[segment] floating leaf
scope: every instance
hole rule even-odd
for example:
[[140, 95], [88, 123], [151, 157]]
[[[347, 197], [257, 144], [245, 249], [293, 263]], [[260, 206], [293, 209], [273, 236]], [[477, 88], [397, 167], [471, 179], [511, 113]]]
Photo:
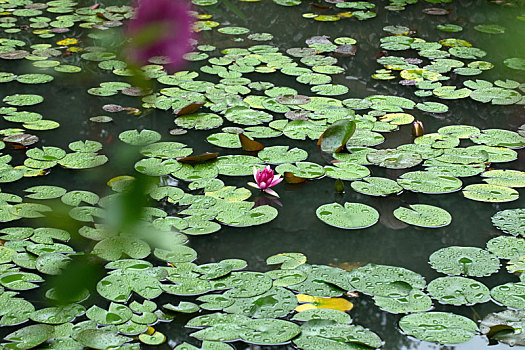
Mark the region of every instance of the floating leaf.
[[500, 211], [493, 215], [491, 219], [493, 224], [502, 231], [510, 234], [516, 236], [520, 235], [525, 236], [525, 209], [509, 209], [507, 210]]
[[520, 310], [506, 310], [501, 312], [488, 314], [481, 322], [479, 327], [482, 334], [485, 334], [489, 339], [494, 340], [508, 344], [511, 346], [520, 345], [525, 345], [525, 340], [521, 331], [524, 327], [523, 322], [524, 322], [525, 312]]
[[436, 342], [443, 344], [453, 344], [465, 342], [469, 340], [474, 336], [477, 329], [476, 323], [466, 317], [450, 313], [440, 312], [428, 312], [424, 313], [418, 313], [405, 316], [399, 320], [399, 325], [402, 331], [421, 340]]
[[517, 200], [520, 194], [515, 190], [509, 187], [487, 184], [473, 184], [467, 186], [463, 189], [463, 193], [466, 198], [471, 199], [476, 201], [489, 202], [507, 202]]
[[331, 309], [345, 312], [350, 310], [353, 308], [353, 304], [347, 300], [343, 298], [330, 298], [316, 297], [304, 294], [299, 294], [296, 296], [299, 303], [303, 303], [295, 308], [295, 311], [300, 312], [313, 309]]
[[319, 219], [329, 225], [345, 229], [358, 229], [370, 227], [376, 223], [379, 219], [379, 213], [373, 208], [364, 204], [358, 203], [347, 203], [343, 206], [337, 203], [326, 204], [321, 206], [316, 210], [316, 214]]
[[375, 196], [386, 196], [390, 194], [398, 194], [404, 189], [394, 181], [386, 178], [376, 177], [367, 177], [360, 181], [355, 181], [351, 183], [351, 187], [357, 192], [368, 195]]
[[452, 246], [440, 249], [431, 254], [429, 258], [429, 262], [432, 267], [439, 272], [451, 275], [463, 275], [477, 277], [488, 276], [498, 271], [500, 266], [499, 259], [489, 252], [480, 248]]
[[440, 277], [430, 282], [427, 288], [430, 295], [442, 303], [454, 305], [470, 305], [487, 302], [490, 298], [489, 289], [483, 284], [472, 279], [461, 277]]
[[329, 126], [321, 136], [318, 142], [323, 152], [327, 152], [331, 153], [336, 152], [340, 152], [350, 138], [354, 133], [356, 129], [356, 125], [354, 121], [350, 120], [339, 120]]
[[422, 204], [409, 205], [409, 208], [404, 207], [400, 207], [394, 210], [393, 215], [399, 220], [412, 225], [421, 227], [432, 228], [436, 228], [449, 225], [452, 219], [451, 215], [445, 210], [434, 206]]

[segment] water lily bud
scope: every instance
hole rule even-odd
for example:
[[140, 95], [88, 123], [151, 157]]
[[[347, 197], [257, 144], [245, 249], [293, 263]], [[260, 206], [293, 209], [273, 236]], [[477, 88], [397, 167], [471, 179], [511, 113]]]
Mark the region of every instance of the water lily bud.
[[423, 123], [420, 121], [414, 121], [412, 127], [412, 132], [413, 136], [418, 137], [423, 135], [424, 134], [424, 130]]

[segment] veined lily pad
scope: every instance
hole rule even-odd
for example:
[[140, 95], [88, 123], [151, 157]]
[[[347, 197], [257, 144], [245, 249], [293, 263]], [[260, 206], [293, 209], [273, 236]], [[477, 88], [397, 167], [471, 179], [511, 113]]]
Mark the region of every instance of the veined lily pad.
[[337, 179], [346, 180], [356, 180], [361, 179], [370, 175], [370, 170], [365, 166], [353, 163], [345, 162], [335, 163], [335, 166], [325, 166], [326, 176]]
[[329, 225], [345, 229], [359, 229], [369, 227], [375, 224], [379, 219], [379, 213], [373, 208], [364, 204], [358, 203], [347, 203], [343, 206], [337, 203], [326, 204], [321, 206], [316, 210], [316, 214], [319, 219]]
[[367, 348], [374, 349], [380, 347], [382, 343], [380, 338], [374, 333], [366, 329], [361, 326], [342, 324], [332, 320], [310, 320], [301, 325], [301, 335], [297, 338], [293, 340], [294, 344], [301, 349], [309, 350], [318, 349], [352, 349]]
[[385, 265], [368, 264], [351, 272], [351, 277], [350, 282], [357, 290], [370, 295], [394, 298], [404, 297], [408, 296], [413, 289], [418, 290], [423, 289], [426, 283], [422, 276], [410, 270], [404, 268]]
[[452, 246], [450, 247], [442, 248], [431, 254], [429, 258], [429, 262], [432, 267], [439, 272], [451, 275], [463, 275], [477, 277], [488, 276], [498, 271], [500, 266], [499, 259], [488, 251], [479, 248], [471, 247], [466, 247]]
[[516, 236], [520, 235], [525, 236], [525, 209], [508, 209], [506, 210], [500, 211], [493, 215], [491, 219], [494, 226], [505, 232], [510, 234]]
[[332, 320], [338, 323], [345, 324], [351, 324], [351, 317], [346, 313], [338, 310], [330, 309], [309, 309], [296, 314], [293, 316], [292, 320], [305, 322], [307, 321], [319, 319], [328, 320]]
[[483, 303], [489, 301], [490, 297], [489, 289], [483, 284], [472, 279], [457, 276], [455, 277], [441, 277], [431, 281], [427, 287], [427, 289], [430, 295], [442, 303], [454, 305], [472, 305], [478, 303]]
[[448, 193], [457, 191], [461, 188], [462, 184], [461, 180], [451, 176], [447, 176], [421, 171], [417, 171], [404, 174], [398, 178], [397, 182], [404, 188], [411, 191], [432, 194]]
[[513, 149], [517, 149], [525, 147], [525, 137], [520, 136], [518, 133], [512, 131], [500, 129], [484, 129], [479, 136], [470, 138], [474, 143], [481, 144], [494, 147], [507, 147]]
[[312, 179], [320, 177], [325, 174], [325, 169], [321, 166], [315, 163], [307, 162], [298, 162], [294, 165], [290, 164], [282, 164], [277, 166], [276, 171], [281, 174], [288, 172], [292, 173], [294, 176], [303, 178]]
[[490, 292], [491, 296], [497, 301], [508, 307], [519, 309], [525, 309], [525, 301], [522, 296], [525, 291], [525, 283], [507, 283], [494, 287]]
[[26, 326], [26, 327], [19, 329], [7, 335], [4, 339], [14, 342], [6, 345], [10, 348], [23, 350], [33, 348], [45, 342], [54, 335], [54, 328], [49, 325], [38, 324], [36, 325]]
[[351, 187], [357, 192], [368, 195], [375, 196], [385, 196], [391, 194], [396, 194], [401, 192], [404, 189], [394, 181], [386, 178], [376, 177], [368, 177], [360, 181], [355, 181], [351, 183]]
[[161, 135], [155, 131], [145, 129], [140, 131], [136, 130], [131, 130], [125, 131], [119, 134], [119, 139], [124, 142], [131, 145], [138, 146], [144, 146], [158, 141], [161, 139]]
[[440, 312], [428, 312], [424, 313], [418, 313], [405, 316], [399, 321], [399, 325], [402, 331], [421, 340], [436, 342], [443, 344], [452, 344], [465, 342], [471, 339], [475, 334], [477, 327], [475, 322], [463, 316], [450, 313]]
[[395, 149], [383, 149], [368, 153], [367, 156], [368, 161], [374, 164], [391, 169], [403, 169], [412, 167], [418, 164], [422, 161], [422, 156], [418, 153], [404, 151], [400, 151]]
[[382, 310], [392, 313], [410, 313], [427, 311], [432, 308], [432, 302], [431, 298], [420, 290], [416, 289], [411, 289], [407, 296], [398, 296], [388, 297], [376, 295], [374, 297], [374, 302]]
[[411, 208], [401, 207], [394, 210], [393, 215], [399, 220], [412, 225], [421, 227], [432, 228], [436, 228], [449, 225], [452, 219], [451, 215], [445, 210], [434, 206], [422, 204], [415, 204], [408, 206]]
[[264, 205], [252, 209], [231, 211], [224, 211], [219, 213], [216, 218], [221, 223], [231, 226], [240, 227], [244, 227], [258, 225], [266, 223], [273, 220], [277, 217], [278, 211], [274, 208], [270, 206]]
[[520, 258], [521, 256], [525, 256], [525, 241], [523, 238], [504, 236], [499, 236], [494, 238], [493, 238], [487, 242], [487, 250], [496, 255], [497, 257], [505, 259], [510, 259], [512, 260]]
[[266, 147], [257, 154], [260, 159], [267, 163], [271, 164], [275, 164], [292, 163], [304, 161], [308, 157], [308, 153], [300, 148], [296, 148], [290, 149], [289, 146], [273, 146], [271, 147]]
[[525, 172], [514, 170], [507, 170], [490, 170], [485, 172], [481, 175], [484, 179], [483, 180], [489, 184], [498, 186], [513, 187], [513, 188], [520, 187], [525, 187]]
[[473, 184], [467, 186], [463, 189], [463, 193], [466, 198], [471, 199], [476, 201], [489, 202], [507, 202], [517, 200], [520, 194], [515, 190], [509, 187], [487, 184]]

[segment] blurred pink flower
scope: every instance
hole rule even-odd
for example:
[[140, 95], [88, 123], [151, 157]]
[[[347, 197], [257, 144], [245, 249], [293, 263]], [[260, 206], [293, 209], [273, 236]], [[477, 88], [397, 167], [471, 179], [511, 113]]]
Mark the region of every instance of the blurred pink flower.
[[135, 4], [135, 17], [129, 21], [126, 30], [127, 37], [131, 38], [128, 48], [128, 57], [136, 64], [146, 64], [150, 58], [158, 56], [165, 56], [169, 62], [168, 67], [174, 70], [179, 68], [183, 63], [183, 55], [191, 51], [191, 42], [193, 38], [192, 28], [194, 20], [190, 13], [191, 6], [188, 0], [138, 0]]
[[278, 197], [280, 196], [273, 190], [269, 188], [279, 183], [283, 180], [280, 175], [274, 175], [274, 171], [273, 171], [268, 164], [261, 172], [255, 165], [253, 168], [253, 172], [256, 183], [248, 182], [248, 185], [259, 189], [269, 194]]

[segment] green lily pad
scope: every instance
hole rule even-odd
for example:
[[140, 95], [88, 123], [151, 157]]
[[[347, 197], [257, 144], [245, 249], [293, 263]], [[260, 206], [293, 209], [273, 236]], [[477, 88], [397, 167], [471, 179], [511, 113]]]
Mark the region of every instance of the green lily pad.
[[466, 342], [474, 336], [477, 330], [477, 327], [475, 322], [463, 316], [450, 313], [440, 312], [426, 312], [424, 313], [417, 313], [405, 316], [399, 320], [399, 326], [404, 333], [411, 335], [421, 340], [436, 342], [443, 344], [453, 344]]
[[60, 197], [64, 195], [67, 191], [61, 187], [53, 186], [35, 186], [25, 189], [25, 192], [28, 192], [32, 194], [26, 195], [26, 197], [34, 199], [52, 199]]
[[397, 314], [402, 313], [410, 313], [427, 311], [432, 308], [432, 302], [431, 298], [420, 290], [416, 289], [411, 289], [407, 296], [385, 296], [375, 295], [373, 299], [376, 305], [381, 309], [388, 312]]
[[506, 210], [500, 211], [493, 215], [491, 219], [494, 226], [503, 231], [512, 235], [516, 236], [520, 235], [525, 236], [525, 209], [508, 209]]
[[132, 340], [132, 338], [126, 337], [107, 330], [101, 329], [86, 329], [79, 332], [76, 338], [78, 342], [85, 346], [93, 349], [104, 350], [110, 348], [120, 347], [124, 344]]
[[488, 276], [498, 271], [500, 266], [499, 259], [488, 251], [479, 248], [471, 247], [466, 247], [452, 246], [450, 247], [442, 248], [431, 254], [429, 258], [429, 262], [432, 267], [439, 272], [451, 275], [463, 275], [477, 277]]
[[483, 284], [472, 279], [461, 277], [440, 277], [430, 282], [427, 288], [428, 291], [431, 296], [444, 304], [459, 305], [471, 305], [479, 303], [483, 303], [489, 301], [490, 297], [489, 289]]
[[12, 95], [6, 96], [3, 100], [3, 102], [9, 105], [14, 106], [26, 106], [35, 105], [40, 103], [44, 101], [43, 97], [39, 95], [27, 94], [15, 94], [17, 95]]
[[361, 129], [357, 129], [355, 132], [346, 144], [347, 149], [355, 147], [370, 147], [378, 145], [384, 142], [384, 138], [381, 134], [368, 130]]
[[393, 298], [405, 297], [409, 295], [411, 290], [416, 289], [416, 290], [423, 289], [426, 283], [422, 276], [414, 272], [404, 268], [385, 265], [368, 264], [364, 266], [352, 271], [351, 275], [350, 282], [354, 288], [366, 294]]
[[488, 162], [493, 163], [509, 162], [517, 159], [517, 152], [511, 149], [503, 147], [494, 147], [482, 145], [469, 146], [468, 149], [473, 149], [477, 151], [483, 151], [487, 153], [488, 157]]
[[29, 349], [36, 347], [51, 338], [54, 334], [54, 329], [51, 325], [38, 324], [36, 325], [31, 325], [17, 330], [5, 336], [5, 340], [13, 342], [7, 345], [9, 348], [22, 350]]
[[320, 147], [323, 152], [327, 152], [331, 153], [340, 151], [355, 132], [356, 128], [355, 122], [351, 120], [344, 119], [335, 122], [326, 129], [322, 135]]
[[295, 165], [289, 164], [281, 164], [276, 167], [276, 171], [281, 174], [288, 172], [292, 173], [294, 176], [303, 178], [312, 179], [320, 177], [325, 174], [325, 169], [321, 166], [315, 163], [309, 162], [296, 162]]
[[266, 147], [258, 153], [258, 157], [266, 163], [271, 164], [275, 164], [292, 163], [304, 161], [308, 156], [307, 152], [299, 148], [294, 148], [292, 149], [288, 146], [272, 146], [270, 147]]
[[520, 194], [515, 190], [511, 188], [503, 186], [487, 184], [473, 184], [467, 186], [463, 189], [463, 193], [466, 198], [477, 201], [488, 202], [507, 202], [517, 200]]
[[408, 205], [411, 208], [401, 207], [394, 210], [393, 215], [399, 220], [412, 225], [427, 228], [437, 228], [449, 225], [451, 223], [452, 219], [451, 215], [445, 210], [441, 208], [429, 205], [421, 204]]
[[277, 209], [267, 205], [263, 205], [252, 209], [244, 208], [239, 209], [241, 210], [223, 211], [217, 215], [216, 220], [224, 224], [229, 226], [240, 227], [246, 227], [250, 226], [259, 225], [269, 222], [276, 218], [278, 213]]
[[149, 255], [151, 251], [149, 245], [145, 242], [136, 238], [126, 237], [111, 237], [97, 243], [93, 248], [92, 253], [106, 260], [113, 261], [120, 259], [124, 254], [134, 259], [142, 259]]
[[403, 188], [411, 191], [432, 194], [448, 193], [458, 191], [462, 185], [462, 181], [454, 177], [436, 174], [431, 172], [417, 171], [406, 173], [399, 177], [397, 181]]
[[151, 130], [144, 129], [140, 131], [136, 130], [128, 130], [123, 132], [119, 134], [119, 139], [124, 142], [131, 145], [138, 146], [143, 146], [154, 143], [160, 140], [162, 136], [158, 132]]
[[33, 321], [41, 323], [48, 324], [56, 325], [65, 323], [73, 321], [75, 318], [84, 314], [86, 310], [82, 305], [78, 304], [70, 304], [61, 306], [54, 307], [50, 307], [38, 310], [32, 313], [30, 317]]
[[525, 59], [523, 58], [513, 57], [515, 58], [508, 58], [503, 61], [503, 62], [508, 68], [516, 70], [525, 70]]
[[370, 175], [370, 170], [362, 165], [352, 163], [344, 162], [339, 163], [335, 163], [335, 166], [325, 166], [325, 171], [327, 176], [332, 178], [344, 180], [356, 180], [361, 179]]
[[525, 187], [525, 172], [514, 170], [507, 170], [490, 170], [485, 172], [481, 175], [484, 181], [491, 185], [510, 187], [516, 188], [517, 187]]
[[374, 333], [358, 325], [351, 325], [338, 323], [332, 320], [311, 320], [304, 323], [301, 327], [301, 335], [297, 338], [293, 340], [294, 344], [301, 349], [311, 350], [316, 349], [374, 349], [380, 347], [382, 343], [380, 338]]
[[521, 256], [525, 256], [525, 240], [521, 238], [516, 237], [502, 236], [497, 237], [493, 238], [487, 242], [487, 250], [488, 250], [499, 258], [513, 260], [520, 258]]
[[379, 213], [373, 208], [367, 205], [359, 203], [347, 203], [343, 206], [337, 203], [325, 204], [316, 209], [316, 214], [319, 219], [327, 224], [338, 228], [349, 229], [358, 229], [370, 227], [379, 221]]
[[502, 304], [509, 307], [519, 309], [525, 309], [525, 301], [522, 296], [524, 295], [525, 289], [525, 283], [507, 283], [502, 285], [497, 286], [491, 289], [490, 293], [493, 299]]
[[100, 155], [95, 153], [79, 152], [75, 152], [73, 153], [69, 153], [63, 158], [58, 161], [59, 164], [65, 168], [72, 169], [82, 169], [93, 168], [104, 164], [108, 162], [108, 158], [104, 155]]
[[223, 119], [219, 115], [211, 113], [195, 113], [193, 114], [188, 114], [180, 116], [175, 119], [175, 124], [180, 127], [187, 129], [195, 128], [197, 130], [206, 130], [216, 128], [223, 124]]
[[251, 320], [245, 323], [240, 334], [241, 339], [246, 342], [251, 344], [268, 345], [275, 345], [284, 343], [298, 335], [301, 331], [300, 327], [294, 323], [288, 321], [276, 319], [260, 319], [256, 320]]
[[525, 147], [525, 137], [520, 136], [518, 133], [512, 131], [500, 129], [484, 129], [479, 136], [470, 138], [475, 144], [483, 144], [488, 146], [497, 147], [507, 147], [513, 149], [517, 149]]
[[134, 292], [147, 299], [152, 299], [157, 297], [163, 292], [159, 281], [159, 279], [166, 277], [153, 269], [149, 269], [145, 270], [139, 271], [122, 270], [116, 271], [100, 280], [97, 285], [97, 292], [106, 299], [117, 302], [126, 302], [129, 298], [132, 292]]
[[414, 152], [402, 151], [395, 149], [382, 149], [367, 154], [367, 158], [370, 162], [379, 166], [391, 169], [402, 169], [409, 168], [415, 166], [421, 162], [422, 158], [420, 154]]
[[351, 183], [351, 187], [357, 192], [368, 195], [375, 196], [386, 196], [390, 194], [398, 194], [404, 189], [394, 181], [386, 178], [376, 177], [368, 177], [360, 181], [355, 181]]
[[346, 313], [338, 310], [330, 309], [309, 309], [295, 314], [291, 320], [306, 322], [306, 321], [323, 319], [324, 320], [332, 320], [338, 323], [345, 324], [350, 324], [352, 320], [350, 316]]

